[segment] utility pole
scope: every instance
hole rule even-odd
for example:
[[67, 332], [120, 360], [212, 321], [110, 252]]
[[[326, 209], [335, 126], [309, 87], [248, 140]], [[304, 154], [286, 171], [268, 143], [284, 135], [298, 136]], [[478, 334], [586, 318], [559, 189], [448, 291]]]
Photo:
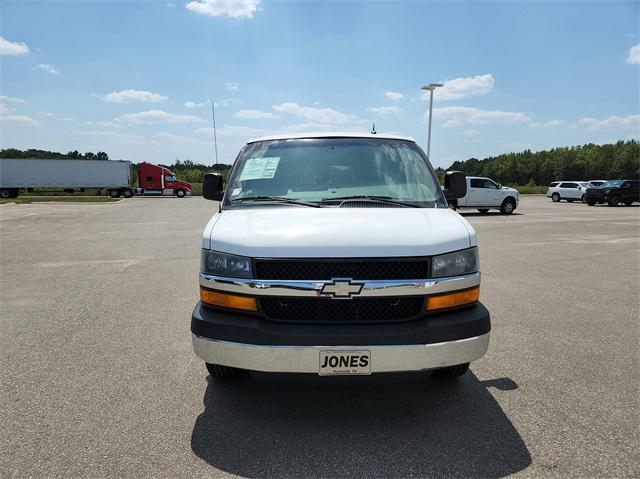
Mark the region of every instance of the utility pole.
[[432, 111], [434, 91], [437, 87], [441, 87], [444, 84], [432, 83], [420, 89], [430, 91], [429, 115], [428, 122], [428, 136], [427, 153], [427, 157], [431, 160], [430, 154], [431, 136], [432, 115]]
[[213, 132], [214, 140], [215, 160], [215, 164], [217, 167], [218, 163], [218, 157], [217, 142], [216, 131], [215, 110], [214, 101], [212, 98], [211, 103], [212, 112]]

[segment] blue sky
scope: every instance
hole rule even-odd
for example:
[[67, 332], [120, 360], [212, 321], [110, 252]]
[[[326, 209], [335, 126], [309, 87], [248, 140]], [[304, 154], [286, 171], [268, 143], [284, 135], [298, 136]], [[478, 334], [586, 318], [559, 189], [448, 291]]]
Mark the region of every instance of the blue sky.
[[396, 132], [412, 136], [425, 148], [428, 102], [422, 98], [420, 86], [435, 81], [446, 85], [436, 92], [431, 154], [434, 165], [446, 167], [454, 161], [516, 151], [640, 137], [640, 2], [605, 2], [301, 2], [246, 0], [173, 1], [165, 2], [0, 2], [0, 144], [4, 147], [108, 152], [111, 158], [170, 163], [177, 157], [207, 164], [214, 163], [209, 100], [215, 97], [220, 161], [231, 163], [247, 138], [283, 131], [369, 130], [374, 122], [378, 131]]

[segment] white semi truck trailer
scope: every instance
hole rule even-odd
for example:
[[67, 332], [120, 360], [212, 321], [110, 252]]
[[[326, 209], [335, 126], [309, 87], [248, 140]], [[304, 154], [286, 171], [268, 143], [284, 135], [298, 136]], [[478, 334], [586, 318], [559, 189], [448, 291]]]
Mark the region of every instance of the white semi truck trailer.
[[122, 196], [127, 198], [133, 196], [134, 191], [130, 186], [131, 175], [130, 171], [131, 163], [127, 161], [103, 160], [49, 159], [6, 159], [0, 158], [0, 198], [17, 198], [21, 189], [48, 188], [73, 189], [71, 190], [90, 188], [94, 189], [98, 192], [105, 190], [106, 194], [114, 198]]

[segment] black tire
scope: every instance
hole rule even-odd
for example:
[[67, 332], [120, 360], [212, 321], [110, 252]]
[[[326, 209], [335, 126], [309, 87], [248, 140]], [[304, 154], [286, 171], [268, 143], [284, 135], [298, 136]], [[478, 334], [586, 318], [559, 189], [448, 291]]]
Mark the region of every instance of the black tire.
[[118, 190], [113, 189], [108, 191], [108, 195], [112, 198], [119, 198], [120, 196], [120, 191]]
[[133, 195], [133, 191], [130, 189], [124, 189], [122, 194], [124, 198], [131, 198]]
[[583, 194], [581, 198], [581, 202], [584, 203], [585, 203], [585, 195]]
[[627, 206], [630, 206], [634, 203], [631, 201], [627, 201], [623, 203]]
[[205, 363], [208, 371], [211, 377], [215, 379], [222, 380], [229, 380], [239, 375], [239, 371], [236, 369], [224, 366], [209, 363]]
[[503, 215], [511, 215], [516, 208], [516, 204], [515, 201], [511, 198], [506, 198], [503, 202], [501, 206], [500, 210]]
[[561, 199], [559, 194], [557, 193], [553, 193], [551, 197], [552, 201], [555, 202], [559, 202], [560, 200]]
[[186, 192], [185, 191], [181, 189], [177, 189], [175, 192], [175, 194], [178, 198], [182, 198], [186, 196]]
[[590, 206], [595, 206], [596, 204], [596, 202], [594, 201], [587, 201], [587, 204]]
[[463, 364], [451, 366], [433, 371], [433, 376], [441, 378], [455, 378], [464, 375], [468, 371], [470, 363], [465, 363]]
[[2, 199], [6, 199], [11, 198], [11, 190], [7, 189], [4, 189], [0, 190], [0, 196]]
[[456, 211], [458, 207], [457, 202], [456, 200], [453, 200], [448, 203], [450, 208], [455, 211]]
[[617, 195], [612, 195], [608, 200], [608, 202], [609, 206], [616, 207], [619, 205], [620, 201], [620, 197]]
[[487, 214], [489, 211], [489, 209], [478, 209], [478, 211], [482, 214]]

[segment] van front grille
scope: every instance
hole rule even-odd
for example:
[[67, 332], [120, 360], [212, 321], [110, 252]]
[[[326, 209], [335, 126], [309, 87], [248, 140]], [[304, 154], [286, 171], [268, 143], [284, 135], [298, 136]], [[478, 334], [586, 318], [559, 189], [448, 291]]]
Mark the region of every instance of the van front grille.
[[273, 280], [330, 280], [336, 278], [349, 278], [355, 280], [389, 280], [428, 279], [430, 272], [430, 257], [414, 257], [410, 258], [402, 257], [403, 258], [338, 259], [255, 259], [255, 266], [256, 279]]
[[413, 319], [420, 315], [424, 309], [424, 296], [405, 296], [403, 297], [389, 297], [367, 298], [339, 299], [324, 298], [262, 297], [260, 300], [262, 312], [268, 320], [307, 323], [360, 323], [406, 321]]

